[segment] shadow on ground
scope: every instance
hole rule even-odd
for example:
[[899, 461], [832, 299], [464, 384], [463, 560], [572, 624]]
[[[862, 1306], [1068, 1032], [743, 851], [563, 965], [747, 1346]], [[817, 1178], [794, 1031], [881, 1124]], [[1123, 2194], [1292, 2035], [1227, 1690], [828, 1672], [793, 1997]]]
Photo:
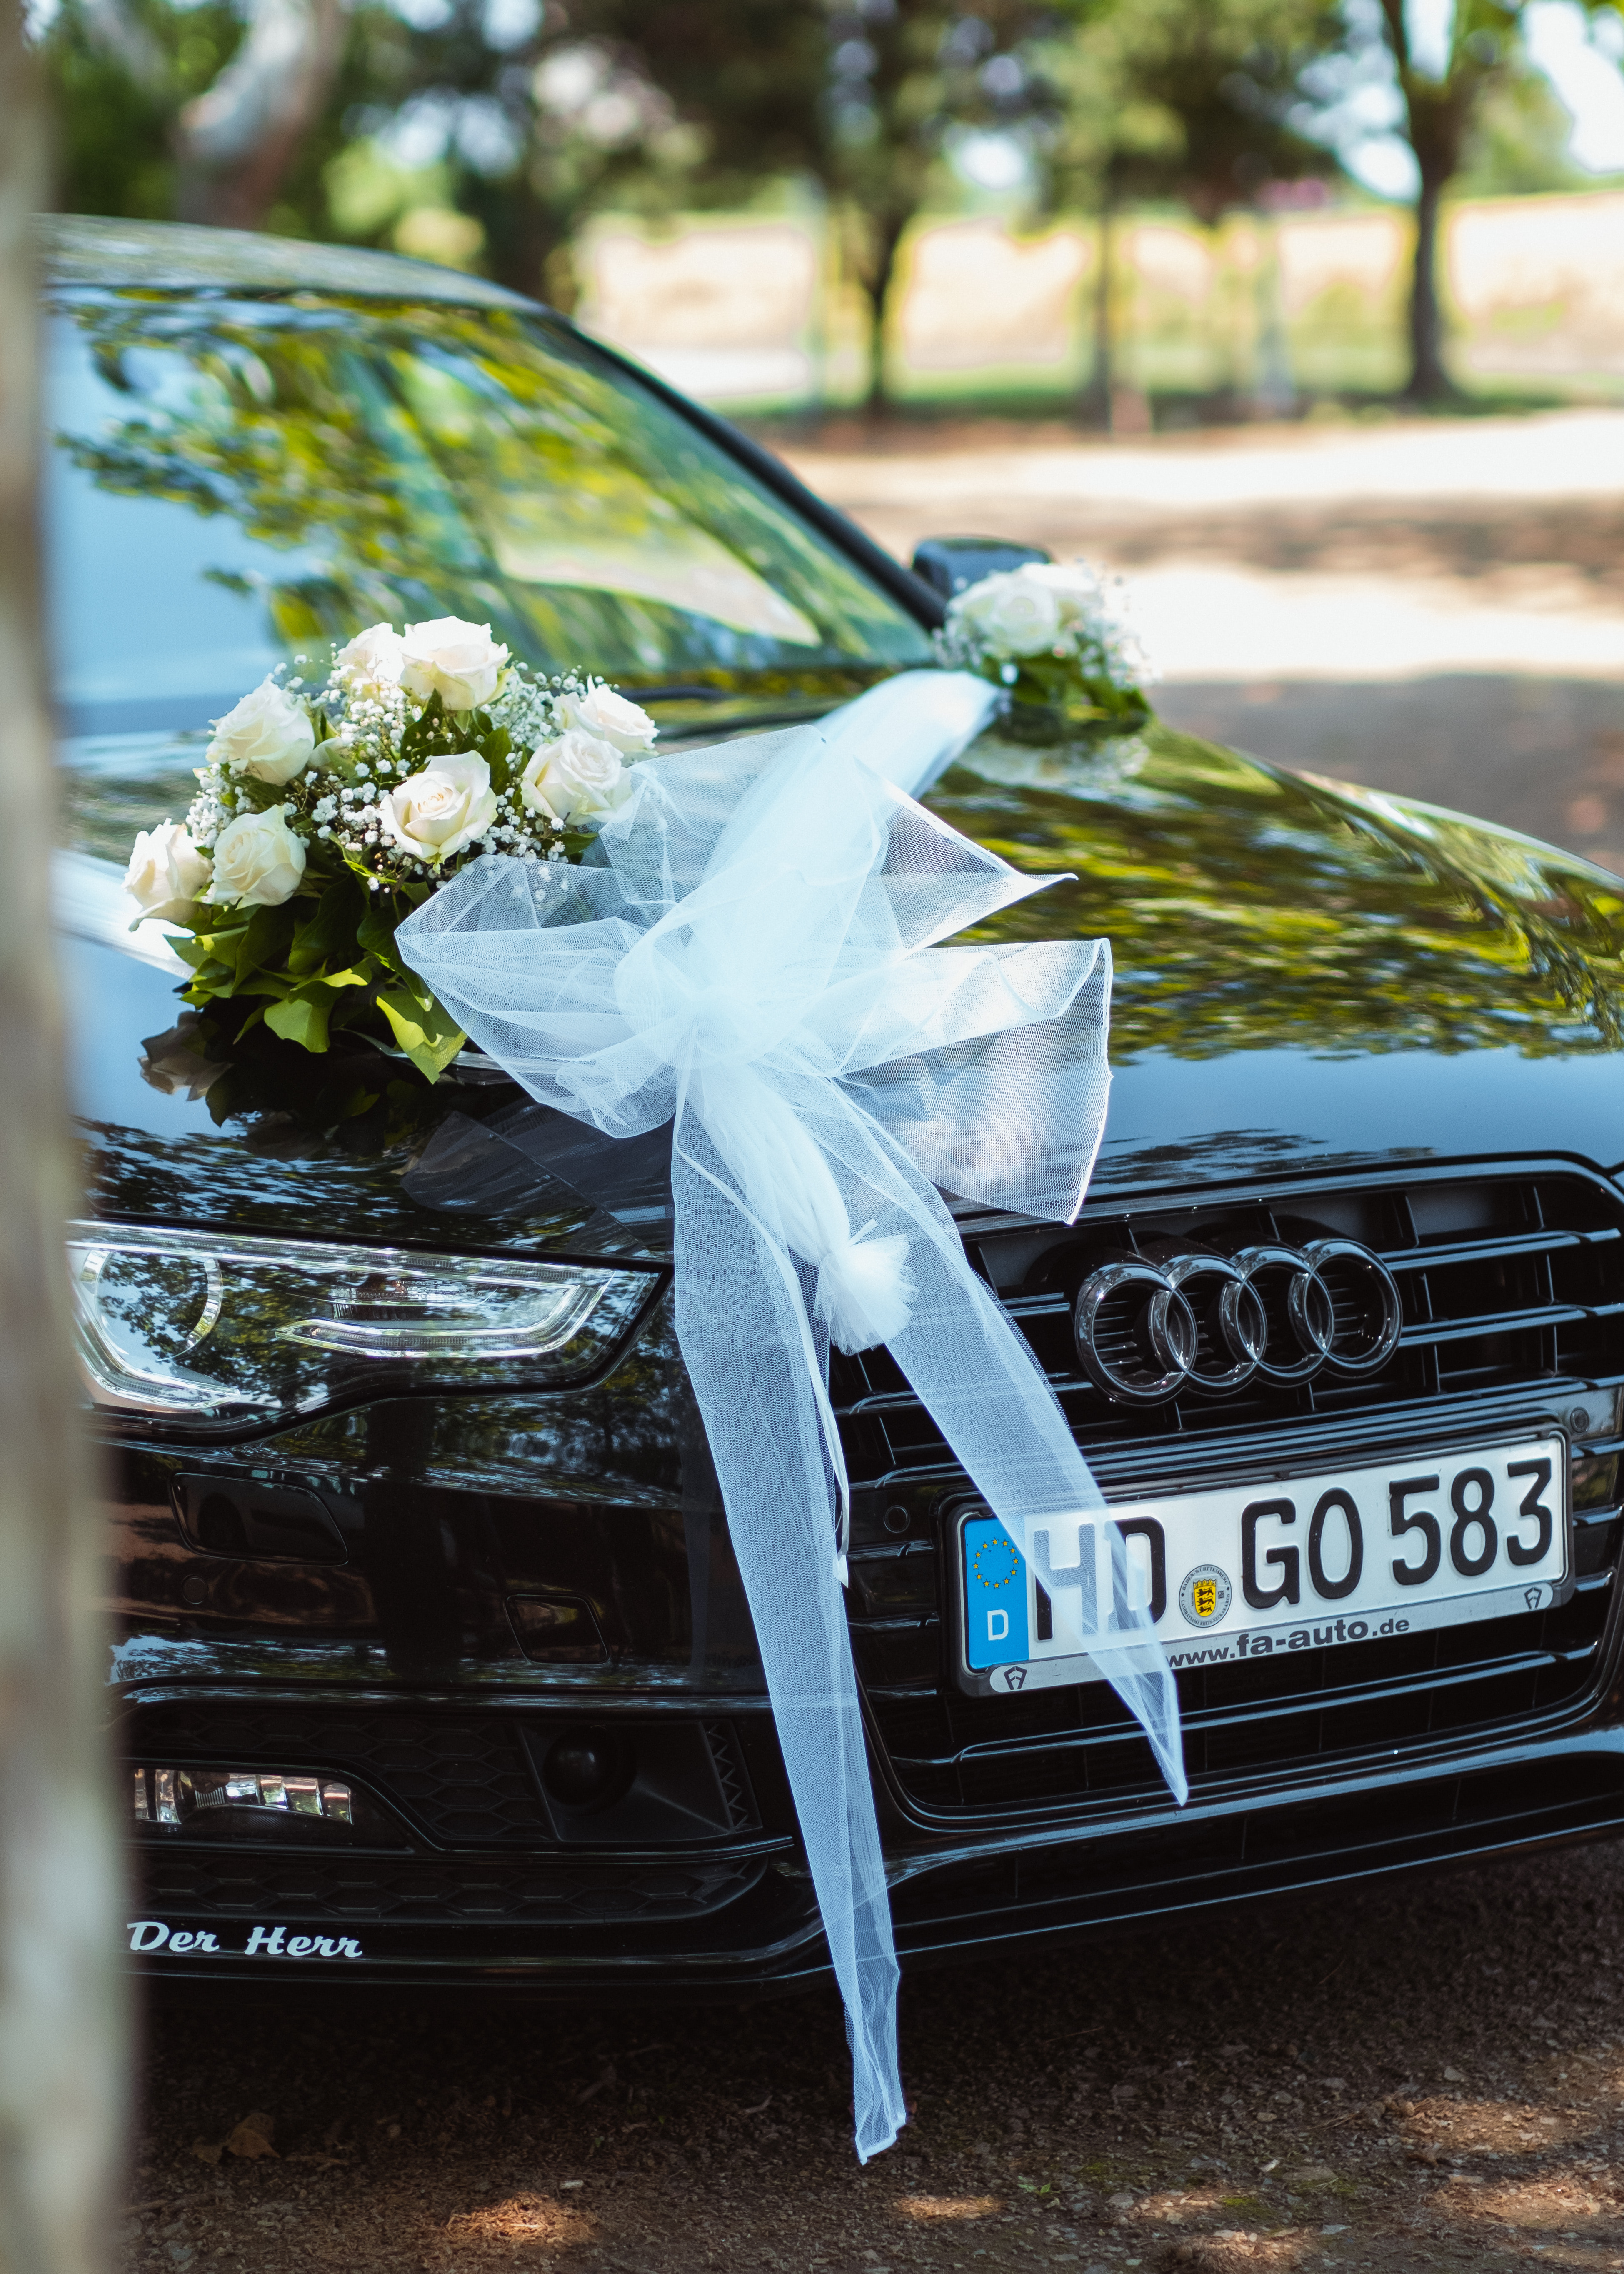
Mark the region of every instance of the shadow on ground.
[[173, 2011], [154, 2017], [123, 2265], [132, 2274], [238, 2267], [255, 2274], [551, 2267], [662, 2274], [1070, 2268], [1447, 2270], [1624, 2268], [1624, 1969], [1620, 1967], [1619, 1849], [1603, 1845], [1401, 1885], [1274, 1902], [1114, 1943], [1095, 1942], [911, 1978], [903, 1993], [904, 2072], [916, 2113], [897, 2149], [861, 2171], [851, 2156], [844, 2032], [831, 1995], [743, 2007], [612, 2014], [472, 2006], [455, 2018], [400, 2008]]

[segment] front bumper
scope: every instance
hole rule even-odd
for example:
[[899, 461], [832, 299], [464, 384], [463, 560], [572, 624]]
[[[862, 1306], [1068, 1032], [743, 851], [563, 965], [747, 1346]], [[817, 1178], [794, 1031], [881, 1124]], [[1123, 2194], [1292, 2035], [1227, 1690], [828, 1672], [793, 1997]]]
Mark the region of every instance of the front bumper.
[[[196, 1843], [143, 1826], [130, 1939], [141, 1972], [188, 1989], [319, 1983], [324, 1997], [371, 1985], [491, 1991], [550, 1999], [692, 1999], [799, 1990], [830, 1972], [810, 1884], [791, 1839], [760, 1827], [751, 1837], [643, 1852], [463, 1853], [434, 1856]], [[1377, 1765], [1296, 1791], [1236, 1793], [1094, 1826], [1083, 1838], [1059, 1830], [927, 1845], [884, 1809], [898, 1949], [906, 1968], [1089, 1932], [1117, 1931], [1242, 1901], [1285, 1898], [1405, 1871], [1446, 1867], [1624, 1832], [1624, 1718], [1615, 1696], [1607, 1713], [1554, 1739], [1474, 1749], [1446, 1762]]]

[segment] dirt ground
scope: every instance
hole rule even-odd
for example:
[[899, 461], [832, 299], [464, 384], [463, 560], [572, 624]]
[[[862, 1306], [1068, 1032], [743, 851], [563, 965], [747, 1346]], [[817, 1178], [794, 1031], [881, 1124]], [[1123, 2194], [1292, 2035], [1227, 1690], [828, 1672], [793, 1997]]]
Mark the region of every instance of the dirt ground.
[[850, 2150], [846, 2048], [832, 1996], [703, 2012], [470, 2011], [459, 2019], [297, 2007], [252, 2016], [172, 2011], [155, 2019], [123, 2264], [133, 2274], [464, 2274], [506, 2266], [637, 2274], [915, 2274], [1036, 2269], [1350, 2270], [1624, 2269], [1624, 1856], [1610, 1845], [1262, 1908], [1115, 1942], [919, 1976], [904, 1985], [904, 2078], [914, 2113], [897, 2148], [861, 2171]]
[[[1146, 602], [1164, 677], [1156, 704], [1169, 720], [1271, 759], [1486, 816], [1624, 871], [1624, 420], [1584, 412], [1531, 421], [1431, 422], [1368, 430], [1249, 429], [1111, 448], [1052, 427], [897, 428], [875, 448], [849, 424], [808, 439], [771, 436], [804, 478], [902, 559], [925, 534], [987, 534], [1085, 557], [1122, 573]], [[1402, 669], [1384, 661], [1384, 644], [1402, 653]]]
[[[847, 2053], [833, 1996], [710, 2011], [417, 2013], [410, 2007], [162, 2012], [152, 2020], [122, 2258], [127, 2274], [462, 2273], [507, 2266], [644, 2274], [912, 2274], [914, 2270], [1147, 2270], [1624, 2268], [1624, 1853], [1599, 1847], [1199, 1920], [1140, 1937], [911, 1978], [903, 1999], [904, 2073], [915, 2115], [897, 2150], [860, 2171], [850, 2150]], [[796, 453], [803, 471], [903, 553], [929, 530], [1006, 533], [1135, 570], [1234, 561], [1289, 582], [1335, 572], [1393, 595], [1447, 586], [1467, 617], [1516, 571], [1533, 634], [1494, 671], [1301, 672], [1288, 644], [1263, 672], [1169, 681], [1158, 700], [1171, 719], [1273, 757], [1485, 813], [1624, 868], [1624, 498], [1502, 494], [1492, 446], [1476, 490], [1402, 501], [1358, 493], [1209, 505], [1010, 495], [1008, 433], [894, 442], [882, 463], [837, 435]], [[1589, 607], [1619, 611], [1617, 674], [1538, 669], [1540, 611], [1576, 588]]]

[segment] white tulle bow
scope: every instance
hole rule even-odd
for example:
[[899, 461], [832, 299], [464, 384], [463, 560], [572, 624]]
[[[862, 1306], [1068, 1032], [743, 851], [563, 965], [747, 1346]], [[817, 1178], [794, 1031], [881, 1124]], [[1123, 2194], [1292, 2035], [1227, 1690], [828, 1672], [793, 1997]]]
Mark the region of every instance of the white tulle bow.
[[[1049, 1221], [1071, 1221], [1080, 1206], [1104, 1123], [1110, 961], [1106, 942], [950, 947], [941, 942], [1044, 885], [963, 838], [896, 786], [923, 781], [984, 713], [989, 690], [957, 674], [906, 674], [817, 724], [645, 761], [583, 866], [485, 857], [471, 864], [400, 928], [400, 949], [473, 1039], [538, 1099], [620, 1138], [673, 1123], [676, 1326], [718, 1473], [829, 1947], [848, 2010], [859, 2155], [889, 2145], [906, 2118], [897, 2067], [895, 1951], [842, 1595], [846, 1472], [826, 1385], [828, 1352], [886, 1344], [957, 1458], [1024, 1556], [1034, 1534], [1105, 1505], [1030, 1348], [968, 1262], [941, 1190]], [[1126, 1613], [1125, 1575], [1109, 1627], [1088, 1636], [1093, 1660], [1140, 1721], [1175, 1796], [1184, 1797], [1175, 1689], [1141, 1613]], [[1121, 1535], [1102, 1528], [1119, 1566]]]

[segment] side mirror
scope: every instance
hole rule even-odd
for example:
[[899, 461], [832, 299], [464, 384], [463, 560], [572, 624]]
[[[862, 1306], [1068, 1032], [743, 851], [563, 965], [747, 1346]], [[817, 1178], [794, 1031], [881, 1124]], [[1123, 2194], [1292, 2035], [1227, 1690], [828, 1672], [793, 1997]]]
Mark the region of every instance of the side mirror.
[[1011, 570], [1028, 561], [1048, 562], [1052, 556], [1042, 549], [989, 538], [946, 537], [923, 539], [914, 552], [911, 565], [913, 573], [939, 594], [946, 601], [989, 575]]

